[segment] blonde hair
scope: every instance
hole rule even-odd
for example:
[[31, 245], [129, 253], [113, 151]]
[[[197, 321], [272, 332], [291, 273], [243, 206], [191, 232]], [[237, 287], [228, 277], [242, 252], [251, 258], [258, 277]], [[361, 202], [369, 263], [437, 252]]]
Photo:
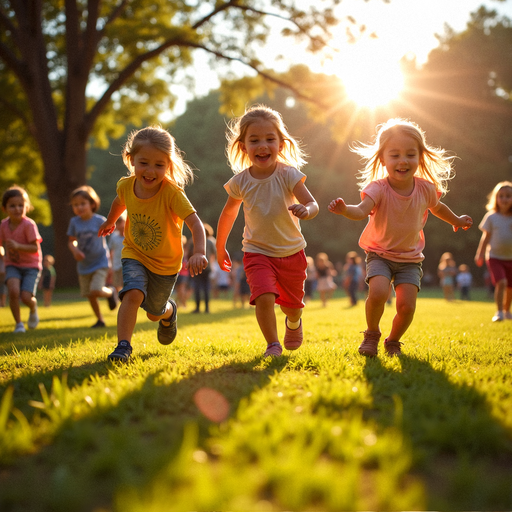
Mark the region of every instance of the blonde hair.
[[382, 163], [382, 158], [385, 147], [390, 138], [399, 133], [405, 134], [411, 137], [417, 142], [419, 151], [419, 163], [416, 175], [434, 184], [437, 190], [443, 195], [448, 191], [447, 181], [453, 177], [453, 170], [452, 166], [455, 156], [448, 155], [446, 150], [427, 145], [425, 134], [416, 123], [398, 118], [394, 118], [378, 126], [375, 142], [371, 144], [356, 143], [351, 147], [352, 151], [360, 155], [365, 162], [365, 166], [360, 172], [360, 181], [359, 186], [360, 190], [364, 189], [370, 182], [387, 177], [387, 172]]
[[72, 191], [70, 195], [70, 204], [76, 196], [80, 196], [90, 202], [92, 212], [96, 212], [100, 208], [101, 202], [99, 197], [95, 190], [91, 187], [87, 185], [79, 187]]
[[166, 177], [182, 188], [193, 181], [194, 177], [193, 170], [185, 161], [182, 153], [177, 146], [174, 137], [166, 130], [159, 126], [150, 126], [138, 130], [132, 131], [123, 147], [122, 155], [123, 161], [129, 171], [129, 175], [134, 175], [134, 169], [131, 163], [131, 158], [135, 156], [144, 144], [149, 144], [167, 155], [171, 163], [166, 173]]
[[278, 154], [277, 161], [294, 167], [299, 169], [307, 163], [305, 159], [306, 155], [299, 142], [290, 135], [280, 113], [262, 104], [258, 104], [251, 107], [245, 111], [244, 115], [233, 119], [228, 123], [228, 127], [226, 135], [227, 141], [226, 154], [230, 165], [234, 173], [236, 174], [253, 165], [247, 154], [243, 152], [241, 146], [244, 142], [247, 132], [248, 127], [253, 123], [261, 119], [271, 122], [274, 126], [277, 132], [279, 139], [283, 144], [283, 148]]
[[22, 197], [24, 201], [27, 206], [26, 212], [34, 210], [27, 192], [25, 189], [17, 185], [13, 185], [6, 190], [2, 196], [2, 208], [6, 208], [8, 200], [14, 197]]
[[[497, 204], [497, 196], [499, 191], [503, 188], [512, 188], [512, 182], [506, 181], [502, 181], [497, 184], [492, 191], [488, 196], [488, 202], [486, 205], [486, 209], [489, 211], [499, 212], [499, 208]], [[511, 210], [512, 212], [512, 207]]]

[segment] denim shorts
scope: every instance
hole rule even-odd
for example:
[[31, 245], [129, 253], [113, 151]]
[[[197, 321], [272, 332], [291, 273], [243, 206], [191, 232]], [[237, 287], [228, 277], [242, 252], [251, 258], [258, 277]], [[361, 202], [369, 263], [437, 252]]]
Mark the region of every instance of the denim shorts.
[[41, 271], [37, 268], [26, 268], [8, 265], [6, 267], [5, 281], [7, 282], [8, 279], [15, 278], [20, 280], [20, 291], [25, 291], [29, 292], [35, 297], [37, 290], [37, 286], [41, 275]]
[[420, 291], [421, 287], [421, 279], [423, 275], [421, 262], [413, 262], [409, 263], [401, 262], [395, 262], [381, 257], [372, 251], [366, 254], [366, 267], [367, 273], [365, 281], [369, 285], [369, 279], [378, 275], [387, 277], [393, 283], [394, 287], [401, 284], [414, 284]]
[[177, 279], [178, 274], [170, 275], [159, 275], [152, 272], [146, 268], [143, 264], [136, 260], [127, 258], [122, 258], [123, 281], [124, 285], [119, 294], [120, 301], [127, 291], [134, 289], [142, 291], [144, 295], [144, 299], [141, 306], [146, 312], [155, 316], [161, 316], [167, 311], [169, 302]]

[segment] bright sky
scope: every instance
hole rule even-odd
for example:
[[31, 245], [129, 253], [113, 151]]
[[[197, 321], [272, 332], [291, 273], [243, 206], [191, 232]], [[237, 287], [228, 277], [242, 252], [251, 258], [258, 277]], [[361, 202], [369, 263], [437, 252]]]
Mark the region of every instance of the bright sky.
[[[360, 96], [354, 100], [364, 102], [364, 92], [360, 86], [376, 76], [386, 76], [390, 83], [390, 91], [383, 91], [384, 96], [392, 96], [394, 90], [399, 88], [398, 62], [403, 55], [414, 54], [419, 63], [425, 62], [430, 50], [436, 47], [438, 43], [435, 34], [443, 34], [446, 23], [458, 32], [464, 30], [472, 12], [476, 11], [482, 4], [512, 19], [512, 0], [501, 2], [490, 0], [391, 0], [388, 4], [381, 0], [343, 0], [339, 6], [339, 16], [353, 16], [359, 24], [366, 24], [368, 34], [375, 32], [378, 39], [371, 39], [365, 35], [358, 44], [350, 45], [344, 41], [344, 24], [340, 31], [340, 37], [330, 44], [340, 50], [335, 61], [322, 63], [318, 57], [309, 55], [302, 49], [292, 45], [288, 47], [278, 33], [271, 38], [268, 53], [262, 59], [270, 67], [276, 54], [281, 53], [286, 59], [277, 61], [273, 66], [276, 70], [286, 70], [294, 63], [304, 63], [316, 72], [336, 73], [346, 82], [347, 92]], [[197, 82], [195, 94], [202, 95], [207, 94], [209, 90], [217, 88], [219, 84], [215, 73], [207, 62], [206, 56], [198, 54], [196, 64], [196, 75], [201, 77]], [[179, 115], [184, 109], [186, 100], [193, 98], [190, 90], [177, 86], [172, 89], [181, 97], [174, 114]], [[386, 97], [375, 99], [375, 88], [373, 88], [373, 99], [385, 101]], [[244, 72], [240, 66], [237, 71]]]

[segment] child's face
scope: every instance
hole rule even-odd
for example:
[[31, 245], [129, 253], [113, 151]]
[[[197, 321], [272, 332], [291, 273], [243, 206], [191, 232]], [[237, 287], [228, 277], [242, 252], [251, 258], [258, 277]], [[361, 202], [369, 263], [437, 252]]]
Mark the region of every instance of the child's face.
[[512, 189], [509, 187], [502, 187], [498, 192], [496, 198], [496, 202], [498, 209], [500, 213], [512, 213]]
[[402, 133], [396, 133], [387, 142], [382, 153], [381, 161], [388, 174], [391, 185], [403, 186], [413, 182], [413, 178], [418, 168], [419, 164], [420, 153], [417, 141], [409, 135]]
[[86, 198], [80, 195], [76, 195], [71, 201], [71, 204], [74, 214], [79, 217], [83, 220], [87, 220], [91, 218], [93, 214], [92, 205], [90, 201]]
[[9, 198], [4, 209], [9, 218], [13, 223], [17, 223], [21, 222], [22, 218], [26, 216], [27, 204], [22, 196], [15, 196], [10, 198]]
[[243, 142], [241, 145], [242, 151], [247, 154], [252, 164], [252, 169], [256, 171], [269, 171], [273, 172], [275, 168], [278, 154], [283, 149], [283, 143], [280, 139], [278, 132], [273, 123], [267, 120], [260, 119], [254, 122], [249, 125]]
[[167, 154], [151, 145], [146, 142], [131, 159], [131, 163], [134, 169], [136, 180], [135, 193], [142, 198], [148, 198], [153, 196], [158, 192], [161, 183], [164, 179], [168, 171], [172, 169], [172, 164]]

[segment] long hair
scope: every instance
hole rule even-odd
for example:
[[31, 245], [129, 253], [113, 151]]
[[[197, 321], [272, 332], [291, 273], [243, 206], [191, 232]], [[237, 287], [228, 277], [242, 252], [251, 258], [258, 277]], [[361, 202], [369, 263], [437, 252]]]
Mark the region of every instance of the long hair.
[[130, 176], [134, 174], [134, 169], [131, 163], [131, 158], [135, 156], [140, 149], [145, 144], [149, 144], [167, 155], [171, 163], [166, 173], [166, 177], [182, 188], [193, 181], [194, 177], [192, 168], [185, 162], [183, 154], [177, 146], [174, 138], [170, 133], [159, 126], [150, 126], [139, 130], [132, 131], [123, 147], [122, 155], [123, 161], [129, 171]]
[[277, 161], [281, 162], [299, 169], [306, 164], [306, 155], [299, 142], [289, 134], [288, 130], [284, 123], [280, 113], [262, 104], [258, 104], [251, 107], [245, 111], [244, 115], [233, 119], [228, 123], [228, 127], [226, 135], [227, 141], [226, 154], [230, 165], [234, 173], [236, 174], [251, 166], [252, 163], [246, 153], [242, 151], [241, 143], [242, 145], [245, 139], [248, 127], [253, 123], [261, 119], [271, 122], [274, 126], [276, 130], [280, 140], [283, 144], [283, 148], [278, 154]]
[[365, 163], [364, 168], [360, 171], [359, 184], [360, 190], [364, 189], [370, 182], [387, 177], [387, 172], [382, 163], [382, 157], [386, 144], [394, 135], [399, 133], [408, 135], [417, 142], [419, 151], [419, 163], [416, 175], [433, 183], [438, 191], [444, 195], [448, 190], [447, 181], [453, 178], [453, 160], [457, 157], [447, 154], [446, 150], [428, 145], [424, 133], [416, 123], [398, 118], [394, 118], [377, 127], [377, 135], [373, 144], [356, 143], [351, 147], [352, 151], [360, 155]]
[[504, 188], [510, 188], [512, 191], [512, 182], [506, 181], [502, 181], [497, 184], [492, 191], [488, 196], [488, 202], [486, 205], [486, 209], [489, 211], [499, 212], [499, 208], [497, 202], [497, 196], [500, 190]]

